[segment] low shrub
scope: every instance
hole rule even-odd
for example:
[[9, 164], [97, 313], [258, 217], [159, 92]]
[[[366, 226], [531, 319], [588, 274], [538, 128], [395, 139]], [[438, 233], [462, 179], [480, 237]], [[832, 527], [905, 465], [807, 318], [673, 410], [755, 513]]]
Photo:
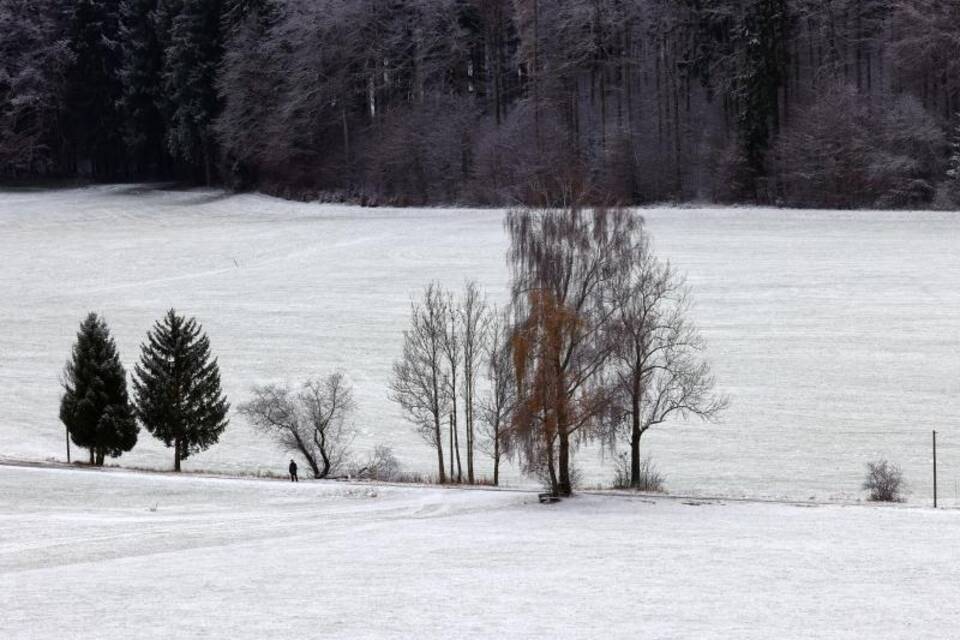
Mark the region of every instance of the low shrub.
[[885, 458], [877, 461], [867, 463], [867, 474], [861, 488], [870, 492], [869, 500], [879, 502], [903, 502], [902, 493], [905, 487], [902, 471], [899, 466], [889, 463]]
[[634, 489], [639, 491], [665, 493], [665, 477], [659, 471], [649, 456], [640, 460], [640, 468], [639, 481], [637, 485], [631, 484], [631, 462], [629, 456], [624, 452], [617, 455], [614, 483], [614, 487], [620, 489]]

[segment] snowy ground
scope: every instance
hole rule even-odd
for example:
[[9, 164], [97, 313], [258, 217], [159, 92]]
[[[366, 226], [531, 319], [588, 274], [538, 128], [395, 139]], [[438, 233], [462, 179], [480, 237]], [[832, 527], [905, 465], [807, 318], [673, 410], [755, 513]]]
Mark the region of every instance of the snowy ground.
[[[255, 195], [230, 196], [214, 191], [160, 191], [130, 187], [102, 187], [77, 190], [0, 193], [0, 457], [40, 460], [63, 457], [63, 429], [57, 419], [59, 375], [82, 316], [90, 310], [102, 311], [115, 333], [125, 362], [131, 370], [145, 331], [171, 306], [198, 317], [210, 334], [231, 400], [240, 403], [253, 383], [298, 380], [342, 367], [357, 387], [361, 450], [381, 441], [392, 444], [407, 469], [431, 471], [432, 456], [387, 399], [387, 381], [407, 318], [409, 297], [432, 278], [457, 287], [469, 276], [479, 280], [496, 300], [503, 300], [507, 281], [502, 213], [496, 211], [367, 209], [292, 203]], [[916, 503], [928, 501], [930, 482], [930, 429], [940, 430], [941, 497], [949, 504], [960, 504], [960, 218], [957, 213], [811, 212], [747, 209], [657, 209], [644, 211], [660, 252], [688, 274], [697, 299], [696, 318], [704, 330], [719, 379], [733, 403], [722, 426], [672, 424], [650, 434], [646, 448], [668, 476], [668, 488], [681, 493], [844, 499], [858, 496], [864, 461], [884, 454], [903, 466]], [[283, 471], [286, 458], [236, 417], [220, 445], [188, 462], [188, 467], [232, 471]], [[169, 466], [170, 454], [144, 433], [136, 450], [120, 459], [123, 465]], [[611, 462], [592, 449], [577, 460], [589, 484], [610, 480]], [[522, 481], [513, 470], [507, 480]]]
[[0, 638], [20, 639], [285, 638], [686, 638], [935, 639], [955, 637], [960, 621], [955, 589], [960, 580], [960, 553], [955, 542], [960, 512], [911, 508], [706, 502], [586, 496], [543, 507], [530, 493], [360, 486], [107, 472], [0, 467]]

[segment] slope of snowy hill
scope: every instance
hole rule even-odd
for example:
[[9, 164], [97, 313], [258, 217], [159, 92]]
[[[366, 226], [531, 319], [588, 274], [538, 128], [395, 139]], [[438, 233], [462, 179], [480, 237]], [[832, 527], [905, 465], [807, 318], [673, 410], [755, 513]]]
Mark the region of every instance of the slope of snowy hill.
[[955, 637], [960, 618], [955, 602], [960, 573], [960, 554], [954, 541], [960, 511], [860, 506], [817, 506], [586, 496], [542, 506], [532, 493], [273, 481], [0, 466], [0, 638], [42, 640], [67, 637], [82, 640], [197, 638], [550, 638], [845, 639], [876, 638], [913, 640]]
[[[356, 386], [359, 453], [381, 442], [392, 445], [407, 470], [432, 471], [432, 455], [387, 398], [387, 380], [408, 316], [410, 297], [432, 278], [456, 288], [475, 277], [498, 303], [506, 296], [505, 235], [500, 211], [429, 209], [390, 210], [292, 203], [258, 195], [230, 195], [217, 191], [166, 191], [118, 185], [65, 191], [0, 191], [0, 457], [37, 460], [64, 457], [63, 429], [58, 420], [59, 376], [81, 318], [94, 309], [108, 320], [129, 371], [146, 330], [170, 307], [197, 317], [206, 328], [222, 368], [225, 389], [236, 406], [255, 382], [296, 381], [341, 368]], [[884, 455], [903, 466], [915, 501], [926, 501], [930, 490], [930, 429], [939, 429], [942, 496], [955, 503], [960, 487], [960, 307], [960, 216], [948, 212], [807, 212], [752, 209], [644, 209], [658, 252], [687, 274], [696, 298], [695, 319], [703, 329], [720, 383], [733, 402], [722, 425], [667, 424], [646, 436], [645, 448], [666, 475], [668, 488], [679, 493], [834, 498], [858, 497], [864, 462]], [[246, 472], [283, 471], [286, 457], [235, 416], [220, 445], [188, 461], [187, 468]], [[576, 461], [588, 485], [609, 482], [613, 474], [610, 456], [592, 445], [580, 453]], [[169, 452], [144, 433], [136, 450], [120, 459], [122, 465], [165, 467], [172, 463]], [[524, 480], [512, 466], [506, 480], [515, 484]]]

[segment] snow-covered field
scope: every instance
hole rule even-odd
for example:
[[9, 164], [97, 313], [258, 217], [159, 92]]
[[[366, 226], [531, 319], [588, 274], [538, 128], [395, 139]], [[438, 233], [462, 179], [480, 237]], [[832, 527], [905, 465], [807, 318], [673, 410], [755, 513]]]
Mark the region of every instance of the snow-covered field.
[[960, 550], [955, 543], [960, 511], [860, 506], [815, 506], [584, 496], [555, 505], [539, 505], [531, 493], [360, 486], [194, 477], [0, 466], [0, 639], [28, 639], [315, 638], [658, 638], [710, 639], [831, 638], [937, 639], [955, 637], [960, 621], [955, 589], [960, 580]]
[[[496, 211], [367, 209], [292, 203], [257, 195], [230, 196], [216, 191], [160, 191], [131, 187], [102, 187], [76, 190], [0, 192], [0, 457], [41, 460], [64, 457], [63, 431], [58, 419], [58, 378], [82, 316], [92, 309], [105, 314], [130, 370], [145, 332], [170, 306], [199, 317], [220, 359], [226, 390], [236, 405], [254, 382], [297, 380], [341, 368], [357, 386], [360, 451], [378, 442], [390, 443], [407, 469], [431, 471], [431, 455], [387, 399], [387, 380], [407, 319], [409, 298], [432, 278], [457, 287], [468, 277], [479, 279], [494, 300], [504, 300], [507, 280], [502, 214]], [[931, 428], [940, 430], [941, 497], [956, 505], [960, 486], [960, 217], [957, 213], [809, 212], [750, 209], [645, 209], [659, 252], [688, 274], [697, 299], [696, 318], [710, 344], [710, 357], [732, 404], [723, 425], [670, 424], [649, 435], [647, 450], [668, 476], [668, 489], [679, 493], [845, 499], [858, 496], [865, 461], [884, 454], [903, 466], [917, 503], [929, 499]], [[236, 418], [218, 446], [188, 462], [187, 467], [231, 471], [282, 471], [286, 458]], [[121, 465], [169, 466], [171, 455], [144, 433], [136, 450], [121, 459]], [[589, 484], [610, 480], [611, 461], [588, 449], [577, 460]], [[305, 576], [287, 588], [298, 598], [325, 582]], [[522, 482], [514, 470], [507, 479]], [[683, 615], [704, 614], [695, 607]]]

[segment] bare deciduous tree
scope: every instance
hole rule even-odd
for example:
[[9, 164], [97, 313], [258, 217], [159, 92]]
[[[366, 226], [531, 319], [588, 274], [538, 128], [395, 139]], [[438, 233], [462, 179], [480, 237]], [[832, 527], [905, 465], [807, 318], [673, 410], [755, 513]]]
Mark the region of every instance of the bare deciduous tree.
[[545, 464], [554, 495], [571, 495], [570, 457], [575, 438], [585, 439], [595, 434], [609, 408], [613, 387], [603, 374], [614, 349], [609, 331], [617, 300], [609, 294], [613, 284], [628, 267], [643, 224], [639, 217], [624, 209], [596, 209], [588, 211], [575, 207], [565, 210], [515, 210], [509, 214], [506, 222], [512, 243], [508, 257], [513, 271], [512, 306], [517, 321], [511, 341], [518, 397], [509, 432], [530, 471]]
[[465, 287], [463, 297], [458, 306], [459, 325], [462, 332], [463, 364], [463, 376], [462, 393], [464, 401], [464, 414], [466, 443], [467, 481], [471, 484], [475, 483], [474, 455], [475, 445], [475, 420], [477, 371], [484, 353], [488, 335], [490, 316], [485, 296], [476, 281], [469, 281]]
[[446, 298], [438, 283], [431, 283], [424, 291], [422, 300], [411, 302], [411, 327], [404, 332], [404, 343], [402, 355], [393, 365], [393, 375], [390, 385], [390, 398], [401, 406], [406, 418], [415, 425], [421, 436], [436, 449], [438, 465], [438, 479], [441, 484], [446, 482], [441, 422], [450, 408], [450, 375], [445, 366], [444, 340], [448, 318]]
[[321, 379], [306, 380], [297, 392], [282, 384], [253, 387], [253, 398], [239, 407], [239, 412], [261, 431], [273, 437], [275, 441], [287, 450], [300, 453], [310, 467], [315, 478], [324, 478], [339, 471], [345, 463], [354, 434], [349, 418], [355, 407], [352, 389], [342, 374], [338, 372]]
[[505, 452], [504, 431], [509, 425], [516, 400], [516, 386], [510, 348], [511, 330], [505, 314], [494, 311], [490, 315], [491, 319], [484, 356], [486, 361], [485, 374], [487, 390], [479, 404], [479, 410], [481, 430], [484, 437], [479, 446], [493, 459], [493, 485], [499, 485], [501, 460]]
[[715, 381], [708, 364], [702, 357], [705, 344], [697, 329], [689, 320], [690, 293], [684, 279], [654, 255], [649, 238], [642, 233], [634, 248], [634, 258], [613, 290], [616, 309], [612, 323], [614, 375], [617, 382], [616, 401], [611, 404], [613, 433], [609, 443], [614, 446], [618, 432], [627, 431], [630, 443], [630, 486], [641, 487], [642, 459], [640, 455], [640, 439], [648, 429], [673, 417], [684, 418], [695, 416], [703, 420], [715, 420], [728, 403], [727, 399], [714, 391]]
[[461, 319], [457, 311], [456, 301], [450, 292], [442, 292], [444, 320], [441, 346], [446, 362], [446, 385], [445, 392], [449, 400], [449, 434], [451, 455], [450, 464], [450, 473], [451, 479], [455, 476], [458, 483], [463, 482], [463, 474], [459, 438], [459, 418], [457, 401], [458, 389], [458, 376], [463, 348], [463, 337], [460, 323]]

